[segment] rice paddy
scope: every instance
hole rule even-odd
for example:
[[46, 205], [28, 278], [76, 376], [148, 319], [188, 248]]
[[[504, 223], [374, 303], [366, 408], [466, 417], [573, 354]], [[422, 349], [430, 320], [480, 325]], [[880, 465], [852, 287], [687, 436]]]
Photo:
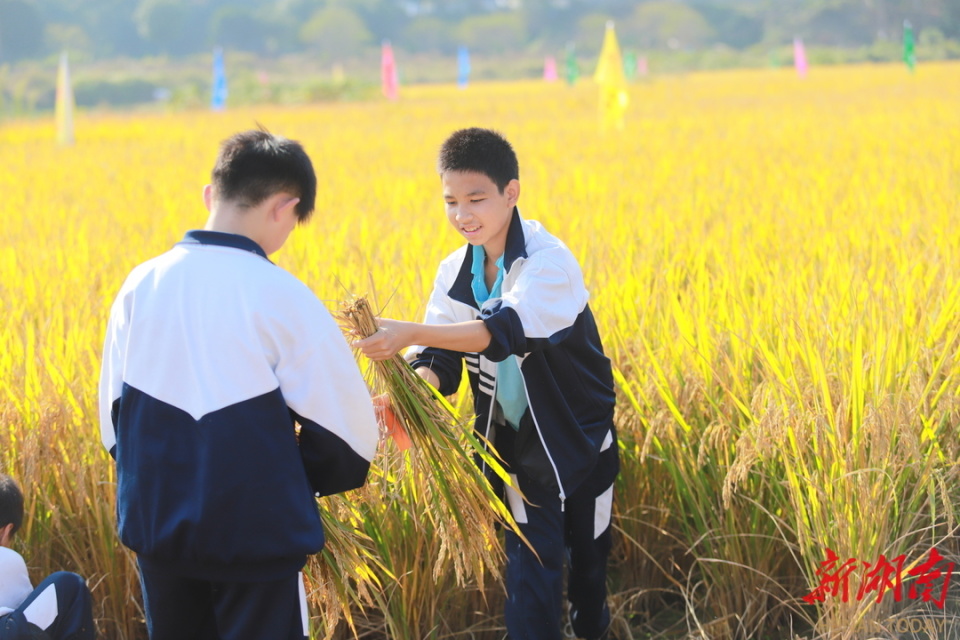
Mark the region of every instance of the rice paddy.
[[[207, 218], [200, 195], [221, 139], [257, 123], [304, 144], [319, 174], [317, 212], [273, 259], [307, 283], [334, 313], [351, 295], [373, 294], [389, 317], [420, 319], [438, 262], [462, 242], [446, 221], [434, 161], [440, 142], [454, 129], [473, 125], [497, 128], [513, 142], [521, 161], [521, 214], [540, 221], [566, 242], [581, 261], [597, 322], [616, 371], [623, 468], [617, 487], [610, 583], [614, 630], [621, 637], [808, 638], [886, 638], [920, 615], [958, 615], [952, 586], [940, 610], [917, 589], [932, 572], [909, 574], [936, 548], [943, 557], [939, 582], [956, 557], [957, 460], [960, 453], [960, 65], [924, 64], [912, 74], [900, 65], [815, 69], [804, 79], [785, 69], [653, 77], [632, 85], [625, 130], [599, 134], [596, 86], [534, 82], [401, 88], [401, 100], [232, 109], [223, 112], [81, 113], [76, 118], [76, 146], [57, 148], [51, 120], [0, 121], [0, 468], [18, 479], [27, 494], [28, 516], [17, 547], [27, 558], [34, 580], [58, 568], [75, 570], [88, 577], [103, 638], [145, 639], [135, 562], [115, 537], [113, 466], [99, 440], [96, 398], [101, 346], [109, 305], [130, 268], [168, 248]], [[495, 566], [467, 565], [449, 552], [457, 529], [438, 525], [430, 500], [411, 491], [418, 478], [395, 473], [402, 452], [387, 447], [362, 491], [320, 501], [329, 522], [343, 523], [342, 538], [307, 567], [314, 633], [321, 638], [502, 638], [501, 593]], [[903, 555], [903, 598], [870, 587], [870, 566]], [[853, 563], [846, 602], [838, 590], [803, 599], [829, 580], [826, 549]], [[465, 388], [451, 404], [463, 411], [470, 406]]]

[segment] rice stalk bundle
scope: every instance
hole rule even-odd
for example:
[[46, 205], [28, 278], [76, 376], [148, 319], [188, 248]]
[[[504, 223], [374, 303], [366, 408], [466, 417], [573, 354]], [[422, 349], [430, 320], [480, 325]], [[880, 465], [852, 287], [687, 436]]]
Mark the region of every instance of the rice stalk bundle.
[[[486, 572], [499, 579], [502, 551], [496, 539], [496, 523], [509, 527], [524, 539], [510, 513], [475, 460], [480, 460], [508, 484], [509, 478], [489, 444], [474, 432], [470, 420], [462, 420], [443, 396], [417, 374], [399, 353], [389, 359], [372, 362], [370, 379], [374, 395], [385, 394], [400, 427], [408, 434], [413, 446], [404, 452], [393, 446], [383, 447], [378, 461], [385, 476], [399, 485], [398, 494], [419, 512], [412, 517], [423, 518], [427, 529], [421, 532], [427, 536], [430, 528], [440, 541], [438, 557], [434, 558], [433, 573], [435, 580], [444, 571], [448, 561], [452, 562], [459, 585], [474, 577], [481, 586]], [[344, 330], [355, 336], [368, 337], [378, 330], [377, 319], [366, 297], [358, 296], [343, 303], [338, 317]]]

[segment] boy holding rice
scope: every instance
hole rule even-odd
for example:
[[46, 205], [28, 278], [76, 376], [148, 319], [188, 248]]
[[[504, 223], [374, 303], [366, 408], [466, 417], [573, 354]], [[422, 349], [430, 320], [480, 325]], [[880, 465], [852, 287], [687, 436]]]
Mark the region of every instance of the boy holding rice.
[[610, 362], [604, 354], [579, 265], [567, 247], [536, 222], [522, 218], [516, 206], [520, 192], [518, 160], [509, 142], [492, 130], [473, 128], [456, 131], [441, 146], [438, 164], [449, 223], [469, 242], [441, 262], [423, 323], [381, 319], [379, 332], [354, 344], [372, 359], [383, 360], [410, 346], [406, 356], [418, 373], [447, 396], [458, 389], [464, 359], [475, 401], [476, 429], [495, 445], [526, 505], [514, 488], [506, 487], [506, 497], [519, 528], [537, 552], [531, 551], [514, 532], [506, 530], [506, 624], [510, 640], [560, 640], [564, 558], [569, 557], [568, 595], [572, 630], [586, 640], [606, 639], [610, 618], [606, 600], [606, 564], [611, 544], [610, 521], [614, 481], [619, 469], [618, 445], [613, 420], [615, 396]]
[[310, 158], [298, 143], [257, 129], [234, 135], [222, 144], [203, 200], [209, 212], [205, 229], [191, 231], [172, 249], [132, 270], [112, 306], [105, 342], [100, 388], [101, 430], [104, 445], [116, 461], [119, 532], [122, 542], [137, 553], [150, 640], [213, 638], [252, 640], [303, 640], [309, 633], [302, 569], [308, 556], [323, 549], [324, 532], [315, 498], [363, 486], [378, 441], [378, 429], [368, 390], [339, 328], [320, 300], [301, 282], [266, 257], [281, 248], [296, 225], [307, 220], [315, 207], [316, 179]]

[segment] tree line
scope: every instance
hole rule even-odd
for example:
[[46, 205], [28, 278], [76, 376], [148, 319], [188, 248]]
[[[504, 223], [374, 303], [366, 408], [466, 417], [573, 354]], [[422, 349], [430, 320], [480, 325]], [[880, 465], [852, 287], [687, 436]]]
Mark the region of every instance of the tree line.
[[119, 57], [186, 56], [217, 47], [269, 56], [310, 51], [321, 59], [334, 60], [358, 56], [388, 39], [400, 51], [449, 55], [464, 44], [478, 53], [555, 52], [571, 45], [589, 53], [599, 47], [604, 22], [614, 19], [622, 39], [637, 48], [652, 50], [690, 50], [721, 46], [740, 50], [759, 45], [781, 45], [798, 35], [811, 45], [854, 47], [901, 39], [904, 21], [929, 38], [960, 39], [960, 0], [629, 0], [95, 0], [0, 0], [0, 62], [46, 57], [64, 49], [92, 59]]

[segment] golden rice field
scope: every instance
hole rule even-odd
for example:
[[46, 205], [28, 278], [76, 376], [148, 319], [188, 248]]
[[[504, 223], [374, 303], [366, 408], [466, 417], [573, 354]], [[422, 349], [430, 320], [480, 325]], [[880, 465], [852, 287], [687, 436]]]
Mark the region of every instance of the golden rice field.
[[[115, 538], [113, 468], [99, 441], [96, 395], [102, 337], [110, 302], [128, 271], [205, 222], [201, 192], [220, 140], [257, 122], [304, 143], [319, 172], [318, 211], [274, 259], [310, 285], [333, 311], [348, 294], [374, 291], [390, 317], [419, 318], [438, 261], [461, 242], [446, 222], [433, 157], [452, 129], [474, 125], [497, 127], [513, 141], [521, 162], [521, 211], [563, 237], [582, 262], [596, 315], [617, 373], [624, 466], [618, 485], [610, 585], [615, 630], [620, 638], [788, 638], [890, 638], [919, 620], [952, 620], [960, 611], [945, 572], [960, 553], [956, 540], [960, 421], [960, 64], [928, 64], [911, 74], [901, 66], [814, 69], [805, 80], [785, 69], [657, 77], [631, 86], [627, 127], [620, 133], [597, 134], [596, 86], [525, 83], [403, 88], [400, 101], [198, 112], [78, 115], [74, 148], [56, 148], [52, 120], [0, 121], [0, 468], [18, 478], [28, 493], [28, 518], [18, 545], [36, 578], [62, 567], [88, 577], [103, 638], [144, 639], [135, 564]], [[360, 546], [341, 545], [309, 566], [316, 637], [500, 640], [501, 590], [489, 572], [458, 586], [451, 558], [439, 560], [444, 542], [410, 488], [419, 480], [385, 473], [396, 454], [387, 452], [362, 492], [321, 504], [344, 522]], [[839, 568], [819, 572], [829, 550], [855, 562], [845, 603], [842, 588], [810, 604], [802, 599]], [[903, 598], [883, 589], [876, 563], [902, 556]], [[933, 568], [923, 565], [933, 547], [944, 557], [932, 592]]]

